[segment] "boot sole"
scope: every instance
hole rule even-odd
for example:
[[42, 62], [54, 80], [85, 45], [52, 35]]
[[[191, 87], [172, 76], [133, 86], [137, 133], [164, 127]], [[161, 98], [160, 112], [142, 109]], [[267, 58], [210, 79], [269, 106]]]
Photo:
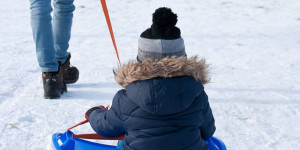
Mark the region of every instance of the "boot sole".
[[47, 99], [59, 99], [60, 97], [60, 95], [44, 95], [44, 98]]

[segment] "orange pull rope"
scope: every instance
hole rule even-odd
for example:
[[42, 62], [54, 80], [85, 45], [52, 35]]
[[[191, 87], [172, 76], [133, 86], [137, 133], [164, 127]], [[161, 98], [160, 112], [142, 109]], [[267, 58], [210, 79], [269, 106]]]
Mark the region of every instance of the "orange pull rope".
[[82, 125], [88, 122], [87, 118], [86, 120], [83, 121], [67, 129], [67, 131], [68, 131], [80, 125]]
[[110, 20], [109, 14], [107, 8], [106, 1], [104, 0], [100, 0], [100, 1], [102, 5], [103, 10], [106, 20], [110, 33], [114, 48], [115, 48], [115, 50], [118, 60], [120, 67], [121, 65], [121, 64], [117, 48], [115, 40], [113, 31]]

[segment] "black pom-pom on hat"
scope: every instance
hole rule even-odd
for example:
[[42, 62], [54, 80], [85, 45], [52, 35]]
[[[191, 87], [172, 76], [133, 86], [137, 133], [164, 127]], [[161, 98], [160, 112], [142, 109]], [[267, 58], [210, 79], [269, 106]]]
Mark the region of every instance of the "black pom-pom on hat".
[[153, 20], [152, 18], [153, 24], [154, 24], [165, 27], [172, 27], [176, 25], [177, 21], [177, 14], [174, 14], [170, 8], [163, 7], [158, 9], [153, 13]]
[[180, 29], [175, 26], [178, 20], [177, 19], [177, 14], [173, 13], [171, 9], [166, 7], [162, 7], [157, 9], [156, 9], [153, 15], [152, 21], [153, 23], [150, 28], [145, 31], [141, 34], [141, 37], [151, 39], [168, 39], [166, 40], [176, 39], [181, 37], [181, 34]]

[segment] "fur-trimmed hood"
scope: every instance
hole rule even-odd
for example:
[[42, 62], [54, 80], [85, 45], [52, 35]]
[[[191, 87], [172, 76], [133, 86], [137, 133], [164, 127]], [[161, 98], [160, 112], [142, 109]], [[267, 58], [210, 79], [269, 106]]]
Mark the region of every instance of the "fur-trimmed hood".
[[145, 59], [143, 62], [135, 61], [129, 62], [128, 64], [118, 68], [114, 70], [114, 77], [117, 83], [124, 88], [129, 84], [139, 80], [145, 80], [155, 78], [157, 77], [168, 78], [183, 76], [189, 76], [194, 78], [202, 84], [206, 84], [210, 81], [209, 72], [209, 65], [206, 64], [204, 59], [200, 59], [196, 56], [190, 58], [182, 57], [177, 58], [175, 57], [166, 57], [161, 60], [157, 61], [153, 61], [149, 59]]

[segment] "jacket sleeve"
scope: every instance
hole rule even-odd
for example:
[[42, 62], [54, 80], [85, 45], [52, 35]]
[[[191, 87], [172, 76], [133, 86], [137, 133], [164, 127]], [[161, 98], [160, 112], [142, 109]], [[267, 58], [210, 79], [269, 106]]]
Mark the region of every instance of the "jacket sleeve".
[[215, 120], [213, 116], [211, 108], [208, 101], [208, 97], [204, 90], [202, 94], [203, 95], [201, 95], [203, 99], [202, 100], [204, 101], [203, 118], [203, 122], [200, 128], [202, 137], [205, 141], [206, 140], [213, 136], [214, 133], [216, 129], [215, 124]]
[[121, 90], [114, 96], [111, 108], [109, 110], [99, 109], [94, 110], [89, 116], [88, 119], [91, 126], [96, 133], [104, 137], [110, 138], [119, 137], [125, 134], [125, 132], [123, 128], [123, 125], [121, 120], [119, 102], [119, 95], [122, 94], [122, 90]]

